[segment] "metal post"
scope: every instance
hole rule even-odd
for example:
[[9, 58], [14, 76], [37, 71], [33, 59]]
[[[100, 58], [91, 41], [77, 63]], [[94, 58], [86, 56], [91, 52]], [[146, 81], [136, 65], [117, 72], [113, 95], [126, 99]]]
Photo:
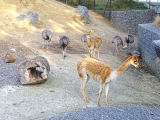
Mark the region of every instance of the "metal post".
[[129, 3], [130, 7], [129, 5], [131, 11], [131, 0], [129, 0]]
[[110, 1], [110, 5], [109, 16], [109, 21], [111, 21], [111, 0]]
[[86, 6], [86, 0], [84, 0], [84, 6]]
[[107, 1], [104, 11], [103, 16], [105, 15], [105, 12], [108, 5], [109, 1]]
[[94, 1], [94, 12], [95, 10], [95, 0]]

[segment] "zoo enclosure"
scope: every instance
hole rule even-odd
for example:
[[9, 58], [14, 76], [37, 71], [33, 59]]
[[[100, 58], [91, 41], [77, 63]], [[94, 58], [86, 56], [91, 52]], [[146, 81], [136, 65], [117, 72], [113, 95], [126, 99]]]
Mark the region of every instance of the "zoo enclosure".
[[107, 19], [111, 20], [111, 11], [119, 11], [136, 10], [142, 10], [150, 8], [150, 0], [146, 0], [145, 2], [139, 2], [139, 0], [135, 1], [136, 0], [57, 0], [60, 1], [66, 4], [76, 7], [79, 5], [82, 5], [87, 7], [88, 9], [96, 11], [94, 10], [103, 10], [103, 16], [105, 15], [105, 11], [109, 11], [109, 18]]
[[109, 10], [110, 8], [115, 11], [116, 10], [123, 10], [138, 9], [147, 9], [147, 6], [144, 4], [149, 4], [150, 7], [150, 0], [149, 1], [147, 0], [144, 2], [139, 2], [139, 0], [134, 1], [136, 0], [57, 0], [60, 1], [66, 4], [76, 7], [79, 5], [82, 5], [87, 7], [88, 9], [93, 10]]

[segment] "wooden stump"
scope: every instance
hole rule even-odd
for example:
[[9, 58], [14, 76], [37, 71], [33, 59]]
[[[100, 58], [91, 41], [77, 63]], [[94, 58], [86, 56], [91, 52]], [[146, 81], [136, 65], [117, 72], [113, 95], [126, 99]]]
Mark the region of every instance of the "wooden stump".
[[15, 53], [7, 53], [5, 56], [4, 61], [7, 63], [14, 63], [16, 61], [16, 57]]
[[23, 84], [36, 84], [41, 83], [47, 80], [48, 79], [48, 75], [50, 71], [50, 67], [48, 62], [47, 59], [41, 56], [38, 56], [30, 60], [27, 60], [23, 62], [19, 65], [21, 78], [20, 81]]

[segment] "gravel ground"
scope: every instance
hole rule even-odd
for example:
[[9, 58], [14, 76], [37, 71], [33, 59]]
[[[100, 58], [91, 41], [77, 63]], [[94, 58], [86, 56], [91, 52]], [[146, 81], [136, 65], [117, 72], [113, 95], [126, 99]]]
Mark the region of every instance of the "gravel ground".
[[155, 108], [144, 106], [129, 105], [127, 106], [120, 105], [118, 106], [100, 107], [96, 108], [82, 109], [84, 110], [73, 112], [68, 114], [64, 114], [59, 116], [56, 116], [44, 119], [42, 120], [160, 120], [160, 109], [156, 108]]

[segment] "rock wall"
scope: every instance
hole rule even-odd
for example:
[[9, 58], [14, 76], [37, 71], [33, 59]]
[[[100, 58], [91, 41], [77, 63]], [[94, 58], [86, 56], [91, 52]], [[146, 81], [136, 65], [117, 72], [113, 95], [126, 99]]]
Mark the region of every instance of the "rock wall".
[[152, 25], [154, 24], [139, 24], [138, 27], [138, 49], [141, 54], [142, 60], [145, 61], [145, 62], [149, 68], [147, 69], [151, 69], [156, 75], [160, 80], [160, 65], [158, 61], [157, 62], [158, 56], [156, 53], [153, 43], [153, 41], [158, 40], [160, 40], [160, 29], [157, 28]]
[[[148, 10], [137, 10], [121, 11], [112, 11], [111, 14], [111, 22], [113, 22], [116, 27], [124, 31], [125, 32], [129, 32], [130, 34], [134, 34], [136, 35], [138, 31], [138, 24], [142, 24], [149, 23], [153, 22], [155, 14], [154, 10], [150, 9], [146, 9]], [[105, 11], [105, 13], [104, 18], [105, 16], [108, 20], [109, 18], [109, 11]], [[103, 15], [104, 11], [100, 10], [102, 11], [97, 11], [99, 14]]]

